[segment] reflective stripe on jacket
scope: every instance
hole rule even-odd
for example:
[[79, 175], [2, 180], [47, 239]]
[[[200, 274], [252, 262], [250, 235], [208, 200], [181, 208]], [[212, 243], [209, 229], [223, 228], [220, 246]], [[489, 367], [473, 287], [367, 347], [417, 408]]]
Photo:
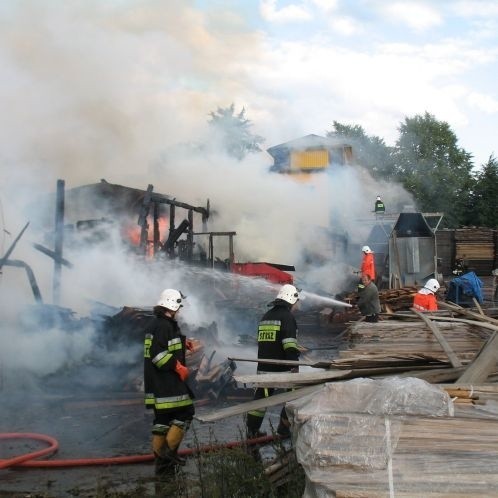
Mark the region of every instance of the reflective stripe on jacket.
[[176, 320], [169, 317], [159, 316], [145, 329], [144, 352], [144, 382], [145, 402], [146, 408], [154, 408], [159, 412], [166, 412], [192, 406], [193, 402], [190, 390], [175, 371], [176, 362], [179, 361], [185, 365], [185, 337], [181, 333]]
[[[273, 307], [265, 313], [258, 325], [258, 358], [263, 359], [290, 360], [298, 360], [299, 356], [299, 351], [297, 341], [297, 336], [298, 332], [296, 320], [290, 309], [291, 305], [281, 300], [275, 302]], [[289, 371], [293, 368], [292, 366], [258, 363], [257, 370], [269, 372]]]

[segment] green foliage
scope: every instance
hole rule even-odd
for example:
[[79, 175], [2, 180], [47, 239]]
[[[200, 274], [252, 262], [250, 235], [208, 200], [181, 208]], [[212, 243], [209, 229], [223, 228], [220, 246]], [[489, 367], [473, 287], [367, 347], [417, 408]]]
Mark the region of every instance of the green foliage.
[[392, 149], [385, 144], [384, 140], [376, 136], [368, 136], [360, 125], [344, 125], [334, 120], [332, 131], [327, 132], [327, 136], [343, 139], [353, 146], [353, 152], [356, 162], [367, 169], [375, 179], [391, 180], [394, 178], [395, 167], [392, 155]]
[[498, 227], [498, 162], [495, 157], [490, 156], [486, 164], [483, 165], [481, 170], [475, 173], [474, 178], [475, 182], [469, 207], [470, 216], [467, 224], [493, 228]]
[[239, 448], [218, 450], [210, 453], [202, 454], [198, 461], [199, 483], [201, 496], [213, 498], [232, 497], [274, 497], [270, 482], [264, 476], [262, 464], [254, 459], [250, 454]]
[[211, 118], [208, 124], [215, 128], [221, 134], [224, 146], [228, 154], [241, 161], [247, 154], [261, 151], [260, 144], [265, 141], [261, 136], [252, 134], [250, 131], [252, 124], [245, 116], [245, 111], [244, 107], [240, 112], [236, 114], [233, 102], [228, 108], [219, 108], [215, 111], [210, 113]]
[[446, 220], [450, 226], [457, 226], [466, 215], [469, 197], [473, 183], [471, 171], [472, 167], [471, 155], [457, 145], [457, 137], [446, 122], [436, 120], [435, 117], [426, 112], [423, 116], [418, 115], [412, 118], [405, 118], [405, 122], [400, 125], [400, 135], [396, 143], [394, 154], [396, 169], [396, 176], [406, 189], [413, 194], [417, 201], [421, 210], [427, 212], [444, 212]]

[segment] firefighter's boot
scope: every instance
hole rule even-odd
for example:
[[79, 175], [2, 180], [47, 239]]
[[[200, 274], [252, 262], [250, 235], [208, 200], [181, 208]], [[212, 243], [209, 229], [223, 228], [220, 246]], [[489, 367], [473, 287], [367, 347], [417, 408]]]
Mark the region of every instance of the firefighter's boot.
[[174, 474], [174, 466], [170, 459], [165, 458], [162, 454], [166, 446], [166, 439], [164, 434], [157, 434], [153, 434], [152, 443], [153, 452], [155, 457], [155, 475], [162, 478], [170, 476]]
[[265, 415], [265, 410], [254, 410], [247, 413], [246, 426], [246, 435], [247, 439], [251, 439], [261, 437], [266, 435], [266, 433], [260, 431], [261, 426]]
[[288, 419], [287, 414], [285, 410], [285, 407], [283, 407], [280, 415], [280, 419], [279, 424], [277, 428], [277, 435], [281, 437], [282, 438], [289, 438], [291, 435], [290, 427], [290, 423]]
[[161, 456], [168, 459], [174, 463], [174, 464], [184, 466], [186, 463], [186, 459], [179, 456], [177, 452], [185, 433], [184, 428], [172, 423], [166, 435], [166, 444], [162, 450]]

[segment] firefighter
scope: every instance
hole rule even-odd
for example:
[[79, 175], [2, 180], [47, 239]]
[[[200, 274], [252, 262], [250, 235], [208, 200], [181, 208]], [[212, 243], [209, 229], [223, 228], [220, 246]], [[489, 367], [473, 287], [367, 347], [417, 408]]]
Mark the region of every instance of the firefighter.
[[414, 297], [413, 306], [416, 310], [421, 311], [434, 311], [438, 310], [437, 300], [435, 295], [439, 289], [440, 285], [437, 280], [433, 278], [428, 280], [422, 289], [417, 292]]
[[[269, 305], [273, 307], [263, 315], [258, 326], [258, 359], [269, 359], [298, 361], [300, 352], [298, 348], [297, 339], [298, 330], [296, 321], [292, 311], [299, 299], [299, 291], [294, 285], [286, 284], [281, 287], [275, 300]], [[265, 409], [250, 411], [247, 416], [247, 438], [253, 438], [265, 435], [260, 430], [265, 414]], [[278, 365], [259, 362], [257, 368], [257, 373], [282, 372], [297, 372], [299, 368], [285, 365]], [[284, 406], [280, 414], [280, 420], [277, 429], [277, 434], [282, 437], [290, 437], [290, 425]], [[256, 388], [254, 400], [265, 398], [274, 394], [274, 388]]]
[[374, 282], [376, 277], [375, 266], [374, 252], [366, 245], [362, 247], [362, 254], [363, 252], [361, 267], [361, 276], [365, 275], [369, 275], [370, 279]]
[[374, 209], [375, 214], [384, 214], [385, 212], [385, 206], [380, 196], [377, 196]]
[[145, 329], [144, 356], [144, 380], [145, 402], [146, 408], [155, 410], [152, 431], [152, 448], [155, 456], [156, 470], [156, 475], [163, 476], [175, 470], [176, 466], [185, 465], [186, 461], [177, 454], [178, 449], [186, 431], [190, 424], [194, 414], [193, 395], [186, 382], [189, 372], [185, 364], [186, 347], [190, 347], [190, 343], [181, 332], [176, 319], [176, 315], [182, 306], [182, 300], [186, 298], [177, 289], [165, 289], [161, 294], [154, 310], [155, 320]]
[[361, 277], [363, 288], [359, 294], [357, 305], [361, 313], [365, 318], [365, 322], [378, 322], [378, 315], [381, 310], [378, 290], [375, 284], [371, 279], [368, 273], [364, 273]]

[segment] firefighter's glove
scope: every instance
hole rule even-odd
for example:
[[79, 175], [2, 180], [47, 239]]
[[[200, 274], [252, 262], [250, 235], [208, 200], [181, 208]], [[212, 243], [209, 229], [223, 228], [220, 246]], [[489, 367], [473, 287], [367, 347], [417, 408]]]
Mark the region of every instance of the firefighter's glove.
[[177, 360], [175, 366], [175, 371], [183, 382], [187, 379], [189, 375], [189, 371], [187, 367]]
[[189, 351], [193, 351], [194, 349], [194, 341], [190, 339], [186, 339], [185, 345], [187, 350]]

